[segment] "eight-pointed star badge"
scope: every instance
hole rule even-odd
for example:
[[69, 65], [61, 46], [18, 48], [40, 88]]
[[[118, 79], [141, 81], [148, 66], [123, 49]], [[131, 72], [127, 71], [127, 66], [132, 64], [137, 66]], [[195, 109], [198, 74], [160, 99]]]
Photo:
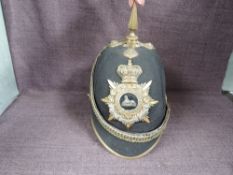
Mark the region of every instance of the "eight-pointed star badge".
[[109, 121], [113, 120], [117, 120], [123, 124], [129, 129], [134, 123], [142, 121], [143, 122], [150, 123], [149, 115], [149, 109], [153, 106], [159, 102], [153, 99], [149, 94], [150, 87], [152, 83], [152, 80], [146, 83], [138, 84], [137, 81], [138, 77], [142, 74], [142, 68], [138, 65], [132, 65], [132, 61], [129, 61], [128, 65], [122, 65], [118, 66], [117, 72], [122, 79], [121, 83], [114, 82], [110, 80], [108, 80], [109, 85], [110, 89], [110, 94], [106, 97], [101, 100], [108, 106], [110, 115], [108, 119]]

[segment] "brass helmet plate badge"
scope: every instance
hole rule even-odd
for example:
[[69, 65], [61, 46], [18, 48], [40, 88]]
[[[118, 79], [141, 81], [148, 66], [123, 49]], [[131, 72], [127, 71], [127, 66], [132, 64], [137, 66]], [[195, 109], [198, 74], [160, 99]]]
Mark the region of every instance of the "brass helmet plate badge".
[[114, 82], [110, 80], [108, 80], [109, 85], [110, 89], [110, 94], [106, 97], [101, 100], [108, 106], [110, 115], [108, 119], [109, 121], [113, 120], [117, 120], [123, 124], [128, 128], [137, 122], [141, 122], [150, 123], [150, 119], [148, 115], [150, 108], [158, 103], [158, 101], [151, 98], [149, 94], [150, 87], [152, 83], [152, 81], [140, 84], [138, 82], [138, 78], [143, 72], [139, 65], [133, 65], [131, 59], [128, 60], [128, 65], [119, 65], [117, 69], [117, 74], [121, 77], [122, 81], [121, 83]]

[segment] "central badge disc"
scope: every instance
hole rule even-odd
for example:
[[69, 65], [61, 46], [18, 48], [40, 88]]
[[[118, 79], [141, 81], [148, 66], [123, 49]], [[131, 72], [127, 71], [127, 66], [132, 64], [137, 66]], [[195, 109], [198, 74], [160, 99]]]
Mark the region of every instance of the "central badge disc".
[[120, 103], [121, 107], [125, 109], [126, 110], [131, 110], [135, 109], [138, 105], [138, 100], [136, 96], [130, 93], [125, 93], [127, 94], [122, 95], [120, 99]]

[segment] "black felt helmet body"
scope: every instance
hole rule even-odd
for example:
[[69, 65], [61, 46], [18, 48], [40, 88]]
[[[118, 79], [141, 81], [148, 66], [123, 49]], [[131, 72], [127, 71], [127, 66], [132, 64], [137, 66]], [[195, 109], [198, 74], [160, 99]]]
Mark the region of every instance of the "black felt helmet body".
[[134, 30], [135, 12], [136, 4], [134, 4], [130, 21], [130, 32], [126, 39], [122, 41], [113, 41], [100, 52], [93, 66], [90, 85], [90, 98], [93, 110], [92, 126], [99, 140], [108, 150], [116, 155], [127, 158], [136, 158], [145, 155], [156, 146], [166, 126], [169, 116], [169, 109], [167, 103], [164, 67], [156, 50], [151, 43], [143, 43], [139, 42]]

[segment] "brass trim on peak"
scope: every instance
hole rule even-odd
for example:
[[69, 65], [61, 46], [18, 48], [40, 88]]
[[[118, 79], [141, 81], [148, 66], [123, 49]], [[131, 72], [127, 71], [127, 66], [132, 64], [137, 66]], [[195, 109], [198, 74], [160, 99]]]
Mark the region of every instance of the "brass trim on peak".
[[125, 156], [118, 153], [109, 147], [100, 136], [95, 127], [93, 120], [93, 119], [92, 117], [91, 122], [92, 128], [97, 138], [103, 147], [105, 147], [111, 154], [120, 158], [122, 158], [128, 160], [133, 160], [141, 158], [149, 154], [160, 142], [160, 141], [162, 134], [160, 135], [152, 146], [144, 152], [136, 156]]

